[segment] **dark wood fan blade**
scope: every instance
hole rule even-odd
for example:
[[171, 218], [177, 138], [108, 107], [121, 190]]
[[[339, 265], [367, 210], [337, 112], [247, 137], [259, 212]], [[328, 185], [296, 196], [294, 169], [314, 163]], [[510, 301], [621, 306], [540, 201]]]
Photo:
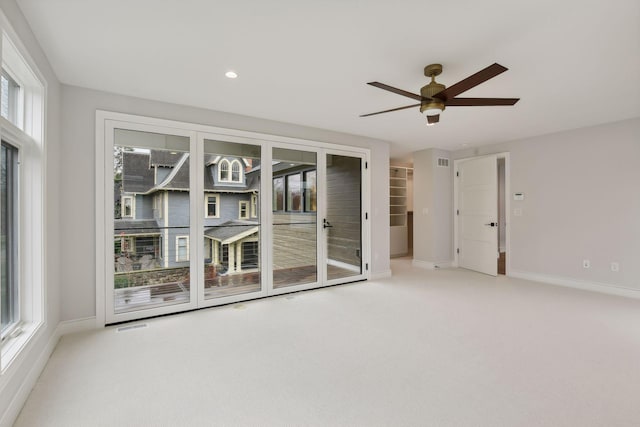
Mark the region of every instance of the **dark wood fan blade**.
[[410, 108], [422, 105], [420, 104], [413, 104], [415, 105], [411, 105], [397, 108], [393, 109], [386, 110], [367, 114], [359, 116], [361, 117], [365, 117], [379, 114], [396, 111]]
[[444, 100], [452, 99], [457, 95], [466, 91], [500, 74], [508, 70], [507, 68], [496, 63], [489, 66], [484, 69], [432, 96]]
[[509, 106], [513, 105], [519, 101], [519, 98], [455, 98], [451, 99], [448, 99], [445, 103], [446, 106]]
[[422, 101], [422, 97], [420, 95], [389, 86], [385, 84], [377, 82], [370, 82], [366, 84], [368, 84], [381, 89], [385, 90], [404, 96], [420, 101]]
[[427, 116], [427, 121], [429, 125], [432, 125], [439, 122], [439, 114], [437, 115], [433, 115]]

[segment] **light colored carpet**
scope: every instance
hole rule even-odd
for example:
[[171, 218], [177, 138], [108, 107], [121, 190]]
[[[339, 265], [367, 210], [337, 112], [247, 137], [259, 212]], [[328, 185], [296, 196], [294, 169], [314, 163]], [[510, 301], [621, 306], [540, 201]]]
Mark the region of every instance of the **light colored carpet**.
[[63, 337], [18, 418], [16, 426], [518, 426], [640, 426], [640, 301], [500, 277], [494, 278], [462, 270], [428, 271], [412, 268], [408, 259], [393, 260], [394, 278], [295, 294], [146, 321], [148, 327], [119, 333], [113, 328]]

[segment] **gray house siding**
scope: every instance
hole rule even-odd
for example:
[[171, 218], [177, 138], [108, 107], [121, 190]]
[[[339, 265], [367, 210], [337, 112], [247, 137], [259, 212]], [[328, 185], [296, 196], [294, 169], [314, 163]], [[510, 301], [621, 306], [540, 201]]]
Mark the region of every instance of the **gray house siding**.
[[151, 197], [146, 195], [139, 195], [135, 195], [135, 219], [153, 219], [153, 201]]
[[168, 201], [168, 227], [189, 227], [190, 223], [190, 215], [189, 192], [183, 191], [167, 191]]

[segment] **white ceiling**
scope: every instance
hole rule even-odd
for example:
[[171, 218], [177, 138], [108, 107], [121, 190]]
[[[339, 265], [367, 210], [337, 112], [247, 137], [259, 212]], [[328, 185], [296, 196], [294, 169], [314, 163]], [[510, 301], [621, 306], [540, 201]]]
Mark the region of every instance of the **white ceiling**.
[[[17, 0], [62, 83], [122, 94], [316, 127], [392, 141], [392, 157], [400, 159], [419, 149], [434, 147], [452, 150], [510, 140], [640, 116], [640, 2], [636, 0], [482, 0], [433, 1], [429, 0], [241, 0], [225, 1], [199, 0]], [[370, 81], [378, 81], [413, 92], [428, 82], [422, 67], [435, 61], [443, 64], [444, 72], [437, 80], [448, 86], [497, 61], [510, 70], [460, 96], [521, 97], [515, 107], [448, 107], [437, 126], [427, 127], [417, 108], [364, 118], [361, 114], [413, 104], [413, 100], [366, 85]], [[233, 68], [240, 76], [233, 81], [223, 74]]]

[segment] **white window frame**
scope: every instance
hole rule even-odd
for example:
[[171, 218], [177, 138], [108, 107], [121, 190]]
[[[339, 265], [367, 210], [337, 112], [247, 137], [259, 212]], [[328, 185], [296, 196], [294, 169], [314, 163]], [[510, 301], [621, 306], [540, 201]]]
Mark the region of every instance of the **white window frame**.
[[[175, 258], [176, 262], [188, 262], [190, 257], [189, 256], [190, 254], [189, 235], [180, 235], [175, 237], [175, 242], [176, 252]], [[179, 245], [180, 240], [185, 240], [186, 256], [185, 258], [180, 257], [179, 249], [180, 245], [180, 243]]]
[[[230, 173], [230, 182], [237, 183], [242, 183], [243, 181], [243, 169], [240, 162], [236, 159], [231, 162]], [[234, 171], [234, 167], [237, 166], [238, 170], [238, 178], [234, 180], [233, 177]]]
[[[249, 201], [244, 200], [240, 200], [242, 201], [239, 201], [239, 208], [238, 215], [239, 219], [249, 219], [250, 211], [250, 205]], [[242, 215], [243, 209], [243, 205], [245, 214], [244, 216]]]
[[[45, 288], [44, 266], [46, 265], [44, 249], [46, 245], [44, 208], [46, 199], [44, 179], [46, 175], [46, 146], [44, 142], [44, 118], [46, 102], [47, 83], [18, 37], [4, 14], [0, 13], [1, 52], [2, 68], [20, 87], [14, 121], [0, 116], [0, 135], [2, 139], [18, 149], [17, 220], [18, 224], [17, 237], [18, 264], [17, 268], [19, 319], [10, 334], [5, 334], [4, 340], [0, 341], [0, 373], [5, 374], [14, 361], [23, 360], [22, 350], [27, 348], [30, 341], [46, 323]], [[0, 390], [6, 383], [0, 375]]]
[[11, 91], [8, 95], [8, 107], [7, 105], [8, 115], [7, 120], [8, 120], [20, 129], [23, 129], [24, 123], [24, 90], [18, 78], [15, 77], [7, 65], [3, 64], [1, 71], [1, 73], [9, 82], [9, 87], [12, 81], [17, 88], [17, 91]]
[[[218, 181], [228, 183], [243, 183], [243, 170], [241, 162], [237, 159], [230, 161], [226, 158], [219, 161], [218, 167]], [[238, 179], [233, 180], [233, 170], [237, 165], [238, 171]], [[227, 178], [225, 179], [222, 174], [223, 170], [223, 165], [226, 165]]]
[[[218, 165], [218, 181], [221, 182], [231, 182], [231, 166], [230, 162], [226, 159], [221, 159]], [[226, 168], [227, 177], [225, 178], [222, 177], [223, 168], [223, 164]]]
[[258, 198], [256, 194], [252, 194], [251, 197], [251, 218], [257, 218], [257, 214]]
[[[121, 217], [124, 218], [135, 218], [135, 196], [122, 196], [121, 201]], [[126, 204], [125, 201], [130, 199], [131, 203], [131, 211], [130, 215], [125, 215], [125, 208]]]
[[8, 226], [10, 235], [7, 240], [12, 241], [12, 245], [7, 244], [7, 259], [11, 264], [8, 280], [8, 285], [16, 299], [10, 303], [12, 310], [15, 310], [15, 321], [6, 327], [4, 331], [0, 331], [0, 335], [1, 339], [5, 340], [12, 335], [15, 329], [19, 327], [20, 319], [20, 254], [18, 248], [20, 241], [20, 218], [19, 211], [20, 179], [19, 167], [20, 159], [20, 149], [9, 142], [3, 139], [2, 144], [8, 146], [15, 151], [9, 161], [13, 164], [11, 166], [7, 165], [7, 174], [8, 188], [11, 212], [10, 217], [11, 222]]
[[[220, 218], [220, 195], [216, 193], [216, 194], [212, 193], [209, 193], [205, 194], [204, 204], [205, 210], [205, 218]], [[208, 210], [209, 198], [214, 197], [216, 200], [216, 210], [215, 215], [212, 216], [208, 214], [209, 212]]]

